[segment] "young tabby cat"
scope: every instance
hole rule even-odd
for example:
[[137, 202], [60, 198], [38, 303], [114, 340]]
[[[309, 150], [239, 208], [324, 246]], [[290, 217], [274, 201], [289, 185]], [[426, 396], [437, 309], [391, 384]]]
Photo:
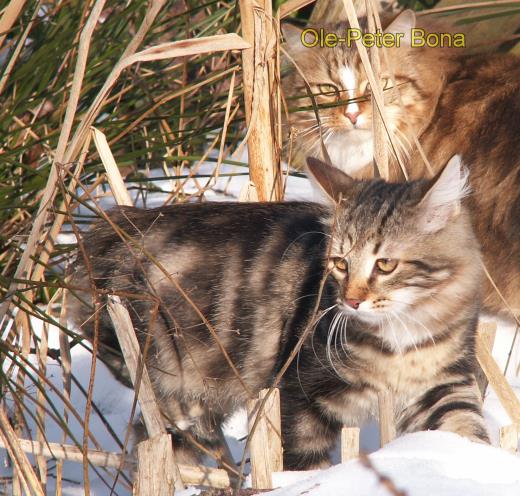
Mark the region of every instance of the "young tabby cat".
[[[108, 291], [136, 295], [125, 299], [142, 347], [149, 337], [147, 365], [160, 406], [175, 436], [181, 461], [192, 463], [199, 453], [189, 449], [188, 436], [209, 447], [219, 446], [218, 425], [249, 397], [243, 385], [253, 394], [270, 385], [307, 328], [311, 330], [280, 384], [285, 469], [307, 469], [324, 465], [342, 425], [357, 424], [377, 411], [377, 392], [390, 390], [395, 396], [399, 433], [431, 429], [453, 431], [474, 440], [488, 442], [474, 377], [474, 346], [481, 278], [479, 248], [461, 200], [467, 193], [466, 174], [455, 157], [436, 179], [394, 184], [378, 180], [359, 181], [315, 159], [309, 159], [309, 169], [331, 200], [330, 206], [301, 202], [184, 204], [147, 210], [120, 206], [108, 213], [112, 222], [127, 233], [131, 242], [124, 242], [108, 223], [101, 222], [85, 235], [84, 243], [94, 284], [100, 291], [99, 326], [102, 356], [121, 378], [116, 339], [103, 303]], [[86, 336], [93, 337], [92, 307], [75, 302], [72, 314]], [[91, 288], [85, 265], [79, 260], [72, 285]], [[235, 365], [244, 384], [235, 376], [209, 327]], [[172, 279], [182, 287], [189, 299], [180, 294]], [[87, 288], [81, 299], [92, 301]]]
[[[412, 11], [405, 11], [386, 27], [386, 33], [405, 33], [400, 47], [386, 50], [403, 102], [402, 108], [390, 82], [390, 71], [382, 56], [382, 84], [385, 88], [385, 108], [391, 130], [397, 142], [397, 151], [411, 178], [427, 177], [428, 172], [411, 136], [417, 136], [434, 171], [439, 171], [453, 155], [459, 154], [469, 169], [471, 187], [474, 193], [467, 201], [473, 213], [474, 228], [482, 247], [486, 267], [511, 306], [520, 312], [520, 59], [512, 55], [493, 53], [470, 55], [462, 48], [446, 48], [412, 47], [406, 34], [417, 25]], [[334, 165], [357, 177], [371, 177], [373, 149], [371, 92], [356, 48], [340, 44], [334, 48], [305, 48], [300, 40], [301, 31], [287, 26], [284, 30], [287, 40], [286, 48], [307, 79], [318, 103], [329, 105], [319, 111], [325, 145]], [[300, 138], [296, 138], [296, 161], [302, 163], [301, 156], [321, 151], [317, 121], [312, 111], [291, 113], [289, 124], [299, 131]], [[284, 88], [292, 107], [309, 105], [309, 98], [295, 98], [306, 94], [305, 85], [298, 71], [294, 70], [284, 78]], [[504, 309], [504, 304], [487, 279], [483, 307], [494, 312]], [[394, 155], [391, 153], [390, 173], [393, 181], [402, 176]], [[324, 27], [326, 32], [344, 33], [347, 24]], [[424, 24], [420, 26], [430, 32], [445, 32], [446, 27]]]

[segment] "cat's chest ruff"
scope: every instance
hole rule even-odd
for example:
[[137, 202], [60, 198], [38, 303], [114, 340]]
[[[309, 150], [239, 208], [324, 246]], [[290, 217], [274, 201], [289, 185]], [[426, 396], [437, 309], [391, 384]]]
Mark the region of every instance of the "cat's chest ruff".
[[330, 415], [349, 425], [356, 425], [370, 414], [377, 416], [379, 392], [391, 392], [395, 402], [396, 411], [400, 411], [408, 405], [415, 399], [443, 380], [443, 370], [453, 359], [453, 343], [442, 342], [434, 346], [429, 346], [399, 354], [390, 354], [380, 353], [370, 346], [361, 346], [356, 349], [356, 357], [352, 356], [350, 363], [342, 367], [337, 367], [346, 383], [352, 385], [334, 397], [329, 397], [325, 400], [320, 400], [321, 407]]
[[373, 350], [359, 350], [360, 358], [363, 358], [367, 368], [366, 373], [369, 380], [376, 390], [390, 390], [397, 394], [412, 395], [422, 391], [438, 381], [439, 374], [453, 359], [454, 346], [450, 339], [436, 344], [428, 343], [422, 347], [409, 349], [403, 353], [381, 354], [375, 359], [373, 355]]
[[327, 141], [327, 151], [333, 164], [348, 174], [354, 174], [362, 169], [372, 162], [374, 153], [373, 146], [372, 129], [368, 130], [357, 130], [346, 132], [339, 132], [331, 137], [333, 138]]

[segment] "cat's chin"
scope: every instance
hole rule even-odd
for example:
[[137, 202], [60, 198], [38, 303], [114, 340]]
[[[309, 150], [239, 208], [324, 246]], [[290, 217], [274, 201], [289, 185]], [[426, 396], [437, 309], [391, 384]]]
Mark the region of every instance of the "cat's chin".
[[341, 311], [349, 317], [360, 321], [366, 324], [378, 326], [385, 321], [385, 314], [379, 311], [363, 310], [356, 310], [348, 306], [349, 305], [342, 304]]
[[365, 167], [373, 161], [373, 145], [372, 130], [364, 129], [346, 129], [336, 132], [326, 143], [327, 151], [333, 165], [349, 174], [354, 174]]

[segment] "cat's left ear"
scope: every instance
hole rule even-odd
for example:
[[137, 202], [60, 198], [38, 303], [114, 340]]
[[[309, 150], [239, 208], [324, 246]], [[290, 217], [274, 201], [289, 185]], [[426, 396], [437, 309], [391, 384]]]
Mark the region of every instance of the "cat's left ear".
[[288, 22], [283, 22], [280, 26], [283, 37], [287, 48], [290, 54], [294, 54], [305, 49], [305, 47], [302, 42], [302, 37], [303, 29]]
[[307, 157], [307, 167], [313, 179], [334, 203], [339, 203], [343, 197], [344, 200], [347, 191], [351, 188], [355, 181], [348, 175], [339, 169], [316, 158], [311, 157]]
[[470, 193], [470, 188], [468, 182], [469, 171], [463, 166], [459, 155], [454, 155], [441, 172], [433, 179], [432, 184], [423, 197], [419, 204], [419, 226], [424, 233], [434, 233], [442, 229], [453, 219], [458, 216], [461, 210], [461, 205], [462, 199]]
[[412, 39], [412, 29], [414, 29], [416, 25], [416, 17], [414, 11], [407, 9], [398, 15], [384, 31], [385, 34], [391, 34], [399, 37], [399, 46], [411, 47]]

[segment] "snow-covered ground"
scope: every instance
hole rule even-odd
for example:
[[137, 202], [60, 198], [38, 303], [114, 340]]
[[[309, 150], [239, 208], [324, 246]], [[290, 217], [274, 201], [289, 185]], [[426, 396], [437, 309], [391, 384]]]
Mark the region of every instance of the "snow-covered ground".
[[[442, 432], [422, 432], [403, 436], [380, 449], [377, 425], [371, 424], [362, 430], [361, 446], [364, 451], [370, 454], [370, 459], [378, 473], [389, 477], [398, 489], [410, 496], [430, 495], [461, 496], [506, 496], [520, 495], [520, 456], [511, 454], [499, 448], [473, 443], [454, 434]], [[305, 473], [287, 473], [275, 474], [274, 484], [282, 487], [268, 494], [279, 496], [320, 496], [342, 494], [380, 496], [392, 494], [378, 479], [377, 475], [357, 460], [325, 470]], [[131, 410], [134, 396], [132, 391], [120, 385], [99, 360], [96, 371], [93, 399], [103, 416], [123, 442], [131, 420]], [[494, 444], [498, 445], [498, 428], [511, 423], [494, 392], [489, 388], [484, 403], [484, 413]], [[232, 200], [238, 198], [248, 177], [240, 175], [229, 181], [227, 177], [219, 177], [213, 192], [207, 195], [208, 200]], [[240, 410], [224, 428], [234, 456], [238, 460], [242, 457], [243, 438], [246, 434], [245, 414]], [[501, 322], [498, 329], [493, 354], [502, 370], [513, 341], [515, 327], [511, 323]], [[72, 349], [72, 372], [86, 390], [88, 384], [92, 359], [90, 352], [79, 345]], [[63, 496], [84, 494], [82, 464], [66, 462], [64, 466]], [[119, 452], [120, 448], [96, 414], [93, 412], [88, 426], [104, 450]], [[305, 178], [289, 177], [285, 199], [296, 200], [314, 199], [313, 189]], [[91, 495], [100, 496], [111, 494], [114, 472], [95, 471], [90, 469]], [[520, 397], [520, 379], [515, 372], [520, 360], [520, 337], [513, 348], [507, 377]], [[47, 441], [62, 442], [62, 429], [47, 417]], [[85, 395], [73, 384], [71, 401], [81, 416], [85, 409]], [[61, 367], [49, 358], [48, 377], [61, 390]], [[84, 433], [78, 421], [70, 415], [68, 424], [76, 439], [81, 440]], [[54, 462], [49, 461], [48, 495], [55, 493]], [[123, 495], [132, 494], [129, 486], [120, 477], [113, 494]], [[59, 348], [57, 329], [49, 329], [49, 348]], [[159, 192], [148, 198], [147, 206], [156, 206], [165, 201]], [[225, 166], [221, 172], [246, 172], [243, 168]], [[59, 411], [63, 410], [57, 395], [48, 392]], [[189, 489], [183, 492], [183, 496], [198, 494], [199, 490]], [[9, 475], [9, 468], [4, 465], [0, 470], [0, 476]], [[170, 185], [165, 181], [157, 185], [167, 191]], [[333, 453], [333, 461], [338, 462], [338, 453]], [[213, 165], [207, 164], [208, 172], [212, 171]], [[35, 328], [42, 325], [35, 319]], [[34, 390], [34, 386], [28, 382], [27, 387]]]
[[[386, 496], [393, 494], [379, 481], [379, 474], [388, 477], [396, 488], [410, 496], [518, 496], [520, 492], [520, 458], [505, 451], [485, 445], [474, 443], [453, 433], [434, 431], [409, 434], [397, 439], [370, 455], [370, 461], [377, 471], [370, 470], [357, 460], [333, 467], [268, 493], [273, 496], [298, 496], [302, 495], [323, 496], [350, 494], [357, 496]], [[275, 484], [281, 484], [290, 479], [292, 474], [276, 474]]]

